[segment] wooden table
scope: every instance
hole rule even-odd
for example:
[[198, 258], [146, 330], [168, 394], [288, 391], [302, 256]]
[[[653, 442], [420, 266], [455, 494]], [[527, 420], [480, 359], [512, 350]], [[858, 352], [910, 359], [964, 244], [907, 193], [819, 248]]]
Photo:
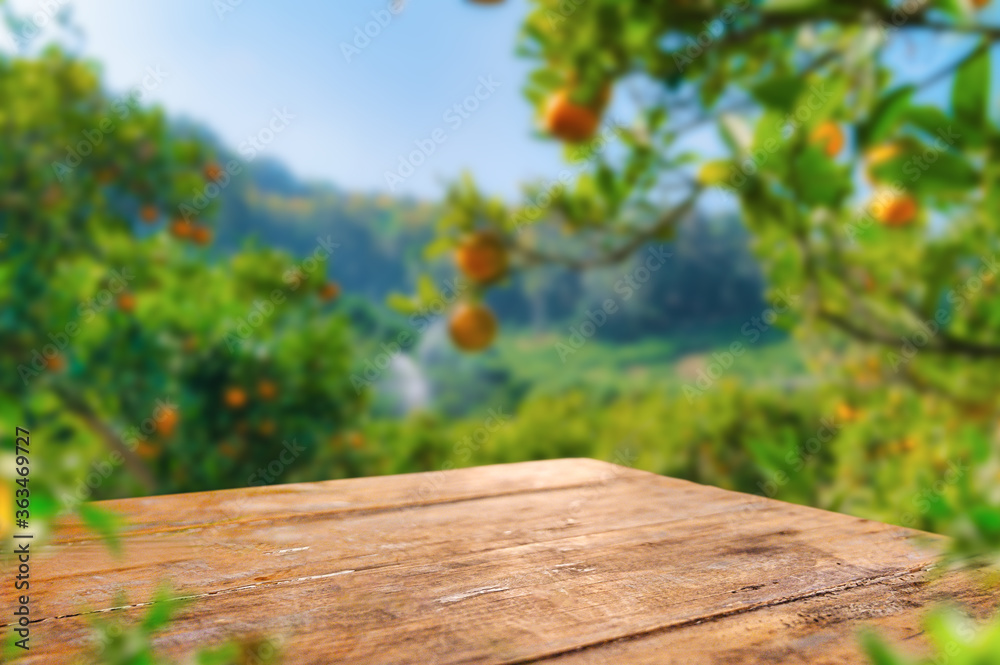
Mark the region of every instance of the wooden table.
[[191, 601], [155, 643], [174, 662], [180, 662], [198, 646], [216, 644], [233, 635], [268, 635], [282, 648], [286, 663], [653, 663], [865, 663], [856, 646], [856, 629], [869, 624], [918, 653], [924, 646], [919, 623], [925, 607], [943, 599], [959, 602], [979, 618], [995, 610], [999, 600], [965, 577], [950, 574], [932, 580], [927, 572], [943, 539], [898, 527], [703, 486], [595, 461], [577, 459], [507, 465], [442, 472], [114, 501], [102, 504], [128, 516], [123, 558], [112, 557], [103, 543], [78, 523], [65, 523], [32, 559], [33, 648], [23, 663], [69, 663], [86, 648], [90, 634], [86, 613], [111, 609], [131, 621], [145, 614], [147, 606], [115, 607], [115, 593], [125, 589], [130, 603], [145, 603], [165, 578]]

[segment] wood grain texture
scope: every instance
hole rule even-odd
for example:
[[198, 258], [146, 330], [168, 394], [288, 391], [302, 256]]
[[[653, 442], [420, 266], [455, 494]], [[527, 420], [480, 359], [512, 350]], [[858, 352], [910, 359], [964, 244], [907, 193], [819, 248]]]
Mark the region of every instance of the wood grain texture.
[[861, 662], [854, 633], [863, 624], [875, 625], [921, 649], [920, 620], [926, 606], [943, 598], [957, 598], [977, 617], [995, 610], [999, 600], [968, 578], [949, 574], [930, 583], [928, 573], [944, 540], [940, 537], [837, 514], [692, 484], [591, 460], [559, 460], [431, 473], [105, 502], [129, 518], [121, 560], [74, 521], [61, 525], [48, 545], [33, 558], [34, 647], [25, 663], [70, 663], [89, 646], [88, 612], [110, 611], [128, 620], [138, 619], [146, 607], [115, 607], [115, 593], [125, 589], [131, 603], [145, 602], [165, 579], [191, 602], [157, 640], [158, 647], [173, 660], [234, 635], [269, 635], [282, 645], [288, 663], [652, 663]]

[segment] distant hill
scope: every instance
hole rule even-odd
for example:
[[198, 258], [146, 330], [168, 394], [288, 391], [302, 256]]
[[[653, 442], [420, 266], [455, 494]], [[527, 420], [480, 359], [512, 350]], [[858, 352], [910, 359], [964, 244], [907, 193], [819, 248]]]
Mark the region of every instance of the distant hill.
[[[366, 300], [373, 307], [367, 318], [385, 313], [384, 300], [392, 292], [412, 293], [419, 273], [430, 271], [444, 279], [453, 271], [444, 261], [430, 267], [421, 255], [432, 236], [438, 212], [435, 204], [426, 201], [343, 191], [332, 184], [303, 182], [279, 162], [261, 156], [251, 161], [221, 146], [214, 136], [193, 124], [180, 128], [217, 147], [218, 162], [223, 165], [237, 159], [243, 169], [219, 192], [219, 210], [215, 226], [217, 251], [230, 252], [249, 241], [287, 250], [300, 258], [312, 253], [321, 237], [338, 245], [328, 266], [329, 277], [339, 283], [345, 296]], [[674, 240], [656, 248], [671, 255], [634, 290], [620, 283], [632, 274], [645, 275], [640, 267], [649, 253], [640, 251], [628, 264], [583, 274], [552, 267], [514, 278], [490, 292], [490, 303], [506, 326], [529, 326], [537, 330], [561, 330], [610, 297], [619, 300], [623, 310], [610, 319], [600, 334], [607, 341], [627, 341], [727, 325], [747, 319], [763, 310], [761, 274], [748, 248], [748, 236], [737, 219], [726, 217], [683, 224]]]

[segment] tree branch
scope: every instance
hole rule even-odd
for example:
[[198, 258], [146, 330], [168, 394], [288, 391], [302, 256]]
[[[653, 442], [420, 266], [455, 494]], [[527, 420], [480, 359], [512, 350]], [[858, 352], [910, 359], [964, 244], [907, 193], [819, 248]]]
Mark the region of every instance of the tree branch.
[[79, 417], [94, 431], [103, 439], [110, 448], [122, 456], [126, 467], [133, 473], [144, 486], [148, 493], [154, 493], [156, 486], [156, 482], [148, 469], [139, 457], [123, 443], [118, 435], [100, 419], [90, 406], [81, 398], [64, 387], [57, 386], [53, 389], [70, 411]]
[[575, 270], [584, 270], [616, 264], [627, 258], [645, 243], [659, 236], [669, 228], [675, 225], [692, 210], [701, 190], [697, 188], [683, 203], [669, 210], [652, 226], [647, 229], [638, 230], [633, 237], [620, 246], [601, 255], [589, 258], [578, 258], [548, 254], [523, 245], [515, 244], [513, 250], [527, 258], [529, 264], [555, 264]]

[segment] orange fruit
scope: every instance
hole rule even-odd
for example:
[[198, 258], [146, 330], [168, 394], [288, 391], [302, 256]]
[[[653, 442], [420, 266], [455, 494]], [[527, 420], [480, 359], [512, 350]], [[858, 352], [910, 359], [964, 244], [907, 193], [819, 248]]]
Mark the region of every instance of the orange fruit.
[[483, 231], [472, 234], [462, 241], [455, 254], [455, 260], [459, 269], [472, 280], [482, 284], [490, 283], [500, 278], [506, 273], [508, 263], [507, 252], [502, 240], [498, 234], [487, 231]]
[[874, 147], [868, 150], [865, 154], [866, 167], [865, 174], [870, 182], [875, 182], [875, 176], [872, 171], [875, 168], [899, 155], [902, 151], [901, 146], [895, 143], [886, 143]]
[[466, 351], [478, 351], [486, 348], [493, 342], [498, 330], [498, 323], [493, 313], [486, 306], [474, 304], [460, 304], [455, 310], [449, 322], [449, 334], [454, 344], [459, 348]]
[[204, 171], [204, 175], [206, 179], [213, 182], [219, 179], [222, 173], [222, 170], [219, 165], [213, 162], [205, 166]]
[[147, 223], [153, 223], [158, 219], [159, 213], [156, 207], [152, 205], [144, 205], [140, 210], [140, 216], [143, 221]]
[[833, 157], [837, 156], [843, 148], [845, 143], [845, 137], [843, 132], [839, 125], [831, 121], [825, 121], [818, 126], [811, 134], [810, 139], [812, 143], [820, 146], [828, 156]]
[[170, 229], [172, 235], [179, 239], [186, 239], [191, 237], [194, 227], [189, 221], [182, 219], [178, 219], [173, 222]]
[[319, 297], [324, 301], [332, 301], [340, 294], [340, 287], [334, 282], [327, 282], [319, 288]]
[[156, 430], [161, 436], [168, 437], [173, 433], [178, 421], [178, 415], [175, 409], [169, 408], [164, 410], [156, 420], [155, 425]]
[[135, 450], [136, 454], [145, 459], [149, 460], [155, 458], [158, 452], [156, 446], [146, 441], [140, 441]]
[[874, 204], [875, 210], [875, 217], [883, 224], [890, 227], [898, 227], [905, 226], [914, 221], [919, 210], [916, 200], [911, 196], [905, 194], [899, 195], [894, 194], [886, 201], [878, 201]]
[[348, 441], [351, 446], [356, 449], [359, 449], [363, 447], [365, 442], [364, 438], [361, 434], [356, 432], [352, 432], [348, 437]]
[[573, 101], [569, 90], [564, 89], [557, 92], [549, 99], [544, 110], [543, 119], [544, 128], [549, 133], [565, 142], [578, 143], [589, 140], [596, 132], [600, 123], [600, 117], [599, 113], [600, 99], [596, 105], [585, 105]]
[[277, 394], [277, 386], [272, 382], [267, 380], [263, 380], [258, 383], [258, 394], [261, 398], [266, 400], [273, 399]]
[[65, 358], [61, 354], [57, 354], [47, 360], [46, 367], [50, 370], [56, 372], [62, 371], [66, 366]]
[[211, 231], [207, 228], [203, 226], [196, 226], [192, 228], [191, 235], [191, 239], [196, 243], [203, 246], [209, 244], [212, 238]]
[[846, 403], [841, 403], [837, 406], [836, 413], [838, 418], [849, 422], [857, 418], [858, 412]]
[[269, 436], [275, 433], [276, 427], [275, 423], [271, 420], [265, 420], [259, 425], [258, 430], [259, 433], [264, 436]]
[[58, 204], [62, 197], [61, 188], [54, 184], [47, 187], [42, 196], [42, 205], [47, 208], [53, 207]]
[[227, 406], [234, 409], [242, 408], [247, 403], [247, 396], [245, 391], [237, 387], [231, 387], [226, 390], [224, 394], [224, 400]]
[[124, 292], [117, 297], [117, 307], [124, 312], [130, 313], [135, 309], [136, 299], [132, 293]]

